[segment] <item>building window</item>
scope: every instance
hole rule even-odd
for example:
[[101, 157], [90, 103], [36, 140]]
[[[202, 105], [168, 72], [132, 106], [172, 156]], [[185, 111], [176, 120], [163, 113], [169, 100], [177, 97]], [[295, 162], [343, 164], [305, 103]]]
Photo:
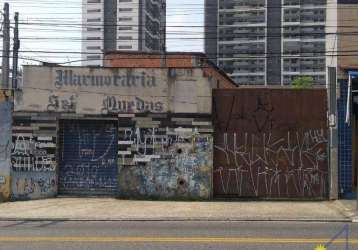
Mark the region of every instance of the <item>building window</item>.
[[92, 56], [87, 56], [87, 59], [90, 60], [96, 60], [101, 59], [101, 56], [99, 55], [90, 55]]
[[132, 46], [118, 46], [118, 49], [121, 50], [131, 50], [132, 48]]
[[132, 30], [133, 28], [134, 27], [126, 26], [121, 26], [123, 27], [118, 27], [118, 30], [126, 31], [127, 30]]
[[101, 37], [88, 37], [85, 39], [90, 40], [101, 40]]
[[99, 46], [87, 46], [87, 48], [86, 46], [87, 50], [101, 50], [101, 47]]
[[101, 9], [89, 9], [88, 8], [87, 13], [97, 13], [101, 12]]
[[101, 31], [101, 28], [87, 28], [87, 31]]
[[134, 20], [130, 17], [127, 17], [123, 18], [118, 18], [118, 21], [130, 21]]
[[119, 35], [118, 40], [122, 41], [125, 40], [125, 41], [132, 40], [132, 37], [128, 36], [120, 36]]
[[90, 18], [92, 19], [87, 19], [87, 22], [101, 22], [101, 18]]
[[118, 11], [121, 12], [129, 12], [133, 11], [133, 8], [119, 8]]

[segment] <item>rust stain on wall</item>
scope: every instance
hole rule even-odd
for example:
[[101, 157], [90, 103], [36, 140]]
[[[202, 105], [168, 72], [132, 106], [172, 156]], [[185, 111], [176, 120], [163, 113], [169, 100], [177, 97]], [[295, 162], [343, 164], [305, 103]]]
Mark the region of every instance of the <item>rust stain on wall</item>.
[[241, 89], [237, 90], [214, 90], [214, 124], [215, 128], [214, 171], [214, 195], [220, 196], [277, 198], [323, 198], [327, 196], [328, 168], [326, 102], [326, 94], [324, 90], [252, 89]]

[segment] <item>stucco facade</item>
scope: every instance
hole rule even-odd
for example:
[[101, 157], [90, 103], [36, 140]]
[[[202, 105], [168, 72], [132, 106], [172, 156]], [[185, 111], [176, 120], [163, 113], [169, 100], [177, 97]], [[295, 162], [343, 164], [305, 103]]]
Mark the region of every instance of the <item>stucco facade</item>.
[[130, 198], [187, 199], [210, 199], [212, 195], [213, 131], [211, 119], [212, 101], [212, 80], [204, 73], [202, 68], [178, 68], [172, 69], [150, 68], [125, 69], [121, 68], [49, 67], [25, 66], [23, 86], [15, 95], [12, 161], [11, 172], [12, 180], [12, 199], [17, 200], [36, 199], [53, 197], [59, 194], [66, 195], [107, 195]]

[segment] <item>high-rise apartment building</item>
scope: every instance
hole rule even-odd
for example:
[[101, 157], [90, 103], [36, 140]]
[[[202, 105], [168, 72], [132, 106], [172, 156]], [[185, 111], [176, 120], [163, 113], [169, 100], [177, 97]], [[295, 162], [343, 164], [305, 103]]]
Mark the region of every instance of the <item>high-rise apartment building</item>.
[[331, 9], [336, 7], [335, 0], [206, 0], [205, 13], [205, 25], [206, 29], [205, 52], [239, 84], [266, 85], [289, 85], [297, 76], [311, 76], [316, 84], [326, 84], [326, 67], [329, 53], [328, 48], [335, 38], [327, 32], [327, 22], [330, 17], [327, 13]]
[[82, 0], [82, 21], [83, 25], [82, 38], [82, 53], [83, 65], [88, 66], [99, 66], [103, 65], [103, 53], [107, 51], [114, 51], [118, 50], [131, 51], [160, 52], [165, 50], [165, 29], [166, 7], [165, 0]]

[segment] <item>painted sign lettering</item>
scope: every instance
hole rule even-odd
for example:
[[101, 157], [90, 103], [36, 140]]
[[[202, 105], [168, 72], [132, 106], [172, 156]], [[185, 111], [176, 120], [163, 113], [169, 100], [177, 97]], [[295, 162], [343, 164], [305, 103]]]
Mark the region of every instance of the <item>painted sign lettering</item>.
[[137, 97], [131, 100], [124, 100], [120, 97], [111, 96], [107, 96], [103, 102], [102, 113], [112, 113], [125, 112], [132, 113], [145, 112], [153, 112], [157, 113], [164, 112], [164, 103], [157, 101], [159, 102], [151, 101], [147, 101]]
[[148, 88], [152, 88], [157, 86], [156, 79], [154, 76], [149, 76], [144, 72], [137, 74], [128, 73], [125, 75], [116, 75], [108, 76], [96, 74], [77, 74], [72, 70], [56, 70], [56, 78], [54, 84], [56, 88], [60, 89], [67, 86], [76, 87], [96, 87], [100, 88], [109, 87], [131, 87], [135, 88], [137, 87]]
[[68, 99], [59, 97], [60, 96], [55, 95], [51, 95], [50, 97], [49, 95], [49, 102], [48, 100], [47, 110], [50, 111], [59, 111], [61, 110], [67, 112], [76, 112], [76, 109], [77, 99], [75, 95], [70, 96]]

